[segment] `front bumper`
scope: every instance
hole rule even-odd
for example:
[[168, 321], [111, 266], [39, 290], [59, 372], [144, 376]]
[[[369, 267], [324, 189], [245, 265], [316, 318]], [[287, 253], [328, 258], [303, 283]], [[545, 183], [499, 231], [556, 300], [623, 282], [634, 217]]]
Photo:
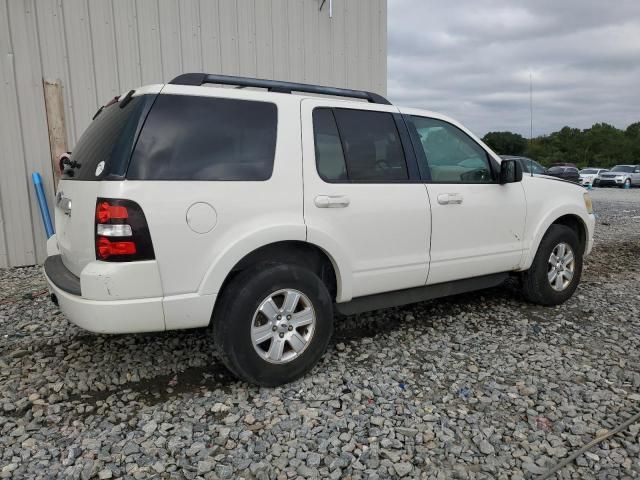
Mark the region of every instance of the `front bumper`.
[[[103, 300], [90, 299], [83, 295], [85, 279], [78, 278], [63, 265], [61, 255], [54, 255], [47, 258], [44, 265], [44, 272], [50, 291], [55, 297], [60, 309], [71, 322], [84, 329], [99, 333], [129, 333], [159, 331], [165, 330], [163, 299], [162, 295], [153, 297]], [[100, 274], [87, 276], [86, 281], [89, 291], [96, 291], [95, 284], [101, 280], [108, 293], [110, 278]]]
[[612, 179], [614, 178], [608, 179], [600, 178], [598, 181], [598, 185], [603, 187], [610, 186], [622, 186], [624, 183], [624, 179]]

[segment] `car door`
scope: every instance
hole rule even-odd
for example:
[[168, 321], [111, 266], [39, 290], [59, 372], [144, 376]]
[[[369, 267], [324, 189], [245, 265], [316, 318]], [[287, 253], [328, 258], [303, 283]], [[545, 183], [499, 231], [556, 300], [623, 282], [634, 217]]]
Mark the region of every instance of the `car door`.
[[433, 284], [488, 274], [513, 270], [519, 266], [522, 254], [526, 212], [524, 191], [521, 183], [498, 184], [499, 163], [467, 131], [445, 119], [414, 115], [405, 115], [416, 150], [418, 164], [427, 188], [431, 204], [432, 228], [428, 284]]
[[362, 103], [361, 107], [345, 108], [351, 104], [338, 100], [304, 99], [301, 103], [304, 191], [304, 214], [308, 241], [320, 246], [332, 255], [339, 269], [342, 280], [337, 301], [346, 301], [354, 297], [424, 285], [428, 274], [430, 227], [431, 223], [428, 196], [420, 177], [406, 127], [395, 107]]
[[631, 175], [631, 180], [633, 185], [640, 185], [640, 165], [635, 165], [633, 172]]

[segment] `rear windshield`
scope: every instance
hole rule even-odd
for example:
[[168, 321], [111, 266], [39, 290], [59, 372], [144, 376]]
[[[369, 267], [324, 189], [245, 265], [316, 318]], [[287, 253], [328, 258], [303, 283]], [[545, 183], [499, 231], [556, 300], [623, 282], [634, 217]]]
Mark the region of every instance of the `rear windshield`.
[[147, 103], [152, 102], [155, 95], [140, 95], [132, 98], [124, 107], [120, 108], [121, 103], [115, 103], [103, 109], [85, 131], [76, 144], [72, 152], [71, 159], [81, 166], [73, 168], [68, 166], [64, 169], [62, 178], [70, 180], [100, 180], [111, 175], [121, 176], [125, 173], [141, 117]]
[[138, 140], [127, 174], [129, 180], [189, 180], [264, 181], [271, 177], [274, 161], [277, 131], [277, 108], [275, 104], [266, 102], [182, 95], [161, 94], [156, 100]]

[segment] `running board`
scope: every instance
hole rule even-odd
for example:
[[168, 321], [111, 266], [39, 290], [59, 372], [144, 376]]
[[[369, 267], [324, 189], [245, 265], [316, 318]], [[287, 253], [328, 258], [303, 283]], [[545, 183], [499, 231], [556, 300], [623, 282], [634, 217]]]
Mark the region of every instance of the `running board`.
[[498, 286], [510, 276], [508, 272], [482, 276], [406, 289], [359, 297], [355, 298], [348, 302], [334, 304], [337, 312], [343, 315], [348, 315], [420, 302], [434, 299]]

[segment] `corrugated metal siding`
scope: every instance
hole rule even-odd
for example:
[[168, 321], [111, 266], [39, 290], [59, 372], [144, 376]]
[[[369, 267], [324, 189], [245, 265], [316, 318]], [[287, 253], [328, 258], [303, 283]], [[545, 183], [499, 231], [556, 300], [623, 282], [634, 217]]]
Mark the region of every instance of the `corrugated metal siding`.
[[333, 18], [329, 18], [329, 0], [320, 12], [320, 0], [0, 0], [0, 106], [2, 125], [0, 132], [2, 174], [0, 178], [0, 266], [27, 265], [43, 261], [46, 256], [43, 226], [29, 175], [36, 170], [42, 173], [46, 193], [51, 208], [54, 193], [42, 83], [43, 79], [59, 79], [63, 85], [68, 146], [73, 146], [98, 107], [112, 97], [139, 85], [166, 82], [180, 73], [201, 71], [295, 81], [370, 90], [386, 95], [386, 0], [333, 0]]

